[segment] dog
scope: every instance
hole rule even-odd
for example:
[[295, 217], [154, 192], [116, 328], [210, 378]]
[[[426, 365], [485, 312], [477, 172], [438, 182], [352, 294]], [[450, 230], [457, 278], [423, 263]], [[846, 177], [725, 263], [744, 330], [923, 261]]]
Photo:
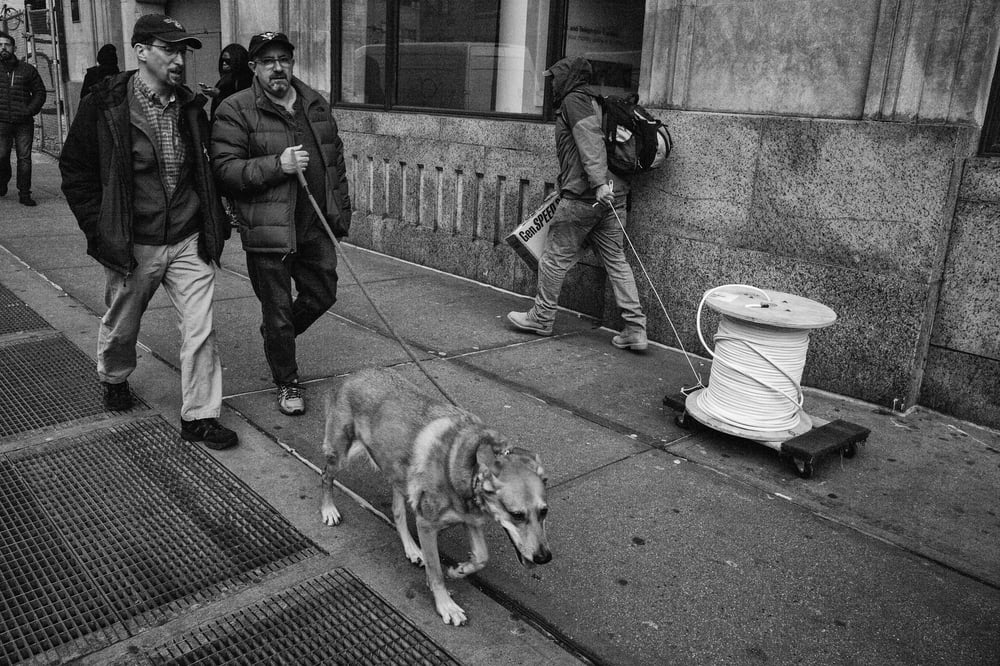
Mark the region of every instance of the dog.
[[[546, 477], [537, 455], [523, 449], [506, 447], [495, 430], [486, 428], [478, 417], [460, 408], [431, 398], [393, 370], [365, 370], [348, 379], [336, 393], [327, 393], [324, 451], [322, 518], [325, 525], [337, 525], [343, 520], [333, 498], [335, 475], [348, 459], [364, 454], [390, 482], [393, 490], [392, 513], [408, 561], [423, 565], [436, 608], [444, 622], [458, 627], [467, 623], [467, 614], [450, 596], [445, 587], [437, 540], [439, 531], [457, 524], [465, 524], [471, 548], [470, 560], [448, 569], [450, 578], [461, 578], [481, 570], [489, 560], [483, 527], [491, 518], [502, 526], [513, 545], [519, 562], [525, 566], [548, 563], [552, 557], [546, 537]], [[419, 545], [414, 540], [407, 527], [406, 504], [414, 511]]]

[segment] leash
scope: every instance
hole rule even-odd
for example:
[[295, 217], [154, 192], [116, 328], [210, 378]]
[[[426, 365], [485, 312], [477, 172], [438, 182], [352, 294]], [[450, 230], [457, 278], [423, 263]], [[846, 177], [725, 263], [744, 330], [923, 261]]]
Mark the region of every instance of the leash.
[[[613, 199], [611, 203], [607, 204], [612, 210], [619, 225], [622, 230], [625, 239], [633, 253], [652, 291], [656, 298], [686, 360], [697, 383], [696, 386], [681, 389], [685, 395], [699, 388], [704, 388], [703, 381], [691, 361], [689, 353], [685, 349], [678, 332], [668, 313], [662, 300], [638, 253], [635, 248], [615, 207]], [[613, 189], [613, 180], [609, 180], [608, 185]]]
[[419, 369], [451, 404], [457, 407], [460, 406], [432, 376], [391, 324], [371, 296], [357, 273], [354, 269], [341, 244], [333, 233], [326, 220], [325, 215], [318, 205], [308, 186], [300, 165], [296, 159], [295, 164], [298, 181], [305, 191], [325, 231], [333, 243], [341, 259], [347, 267], [349, 272], [381, 321]]

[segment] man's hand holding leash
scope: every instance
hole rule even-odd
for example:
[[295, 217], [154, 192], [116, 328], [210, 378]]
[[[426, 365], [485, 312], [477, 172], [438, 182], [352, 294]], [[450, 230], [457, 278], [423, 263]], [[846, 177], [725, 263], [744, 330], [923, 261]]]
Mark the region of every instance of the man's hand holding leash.
[[309, 156], [308, 152], [302, 149], [302, 145], [287, 147], [279, 156], [280, 164], [283, 173], [290, 175], [294, 175], [305, 169], [308, 165], [309, 161]]

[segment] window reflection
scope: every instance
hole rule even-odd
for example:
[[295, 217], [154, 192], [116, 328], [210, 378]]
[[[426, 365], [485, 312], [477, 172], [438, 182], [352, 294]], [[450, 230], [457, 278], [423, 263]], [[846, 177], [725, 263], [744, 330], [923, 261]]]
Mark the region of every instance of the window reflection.
[[[342, 4], [341, 98], [342, 102], [436, 109], [448, 109], [488, 113], [542, 115], [544, 99], [544, 76], [551, 35], [558, 34], [550, 23], [552, 0], [344, 0]], [[597, 81], [607, 93], [637, 90], [645, 0], [575, 0], [567, 5], [565, 55], [583, 55], [593, 61]], [[397, 16], [398, 36], [394, 63], [389, 33], [388, 15]], [[394, 90], [386, 90], [386, 81], [394, 81]]]

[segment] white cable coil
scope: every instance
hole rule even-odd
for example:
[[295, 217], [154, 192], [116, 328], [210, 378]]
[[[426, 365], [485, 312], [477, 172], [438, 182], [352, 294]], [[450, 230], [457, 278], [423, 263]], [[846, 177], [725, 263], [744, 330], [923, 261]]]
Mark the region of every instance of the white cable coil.
[[799, 425], [803, 399], [800, 383], [808, 348], [809, 330], [781, 328], [739, 320], [723, 315], [714, 339], [715, 350], [708, 348], [701, 331], [701, 310], [711, 292], [728, 287], [748, 288], [762, 293], [769, 303], [770, 297], [762, 290], [744, 285], [726, 285], [706, 292], [698, 309], [697, 324], [699, 338], [713, 360], [708, 387], [695, 396], [699, 407], [716, 419], [732, 427], [750, 431], [769, 432], [792, 430]]

